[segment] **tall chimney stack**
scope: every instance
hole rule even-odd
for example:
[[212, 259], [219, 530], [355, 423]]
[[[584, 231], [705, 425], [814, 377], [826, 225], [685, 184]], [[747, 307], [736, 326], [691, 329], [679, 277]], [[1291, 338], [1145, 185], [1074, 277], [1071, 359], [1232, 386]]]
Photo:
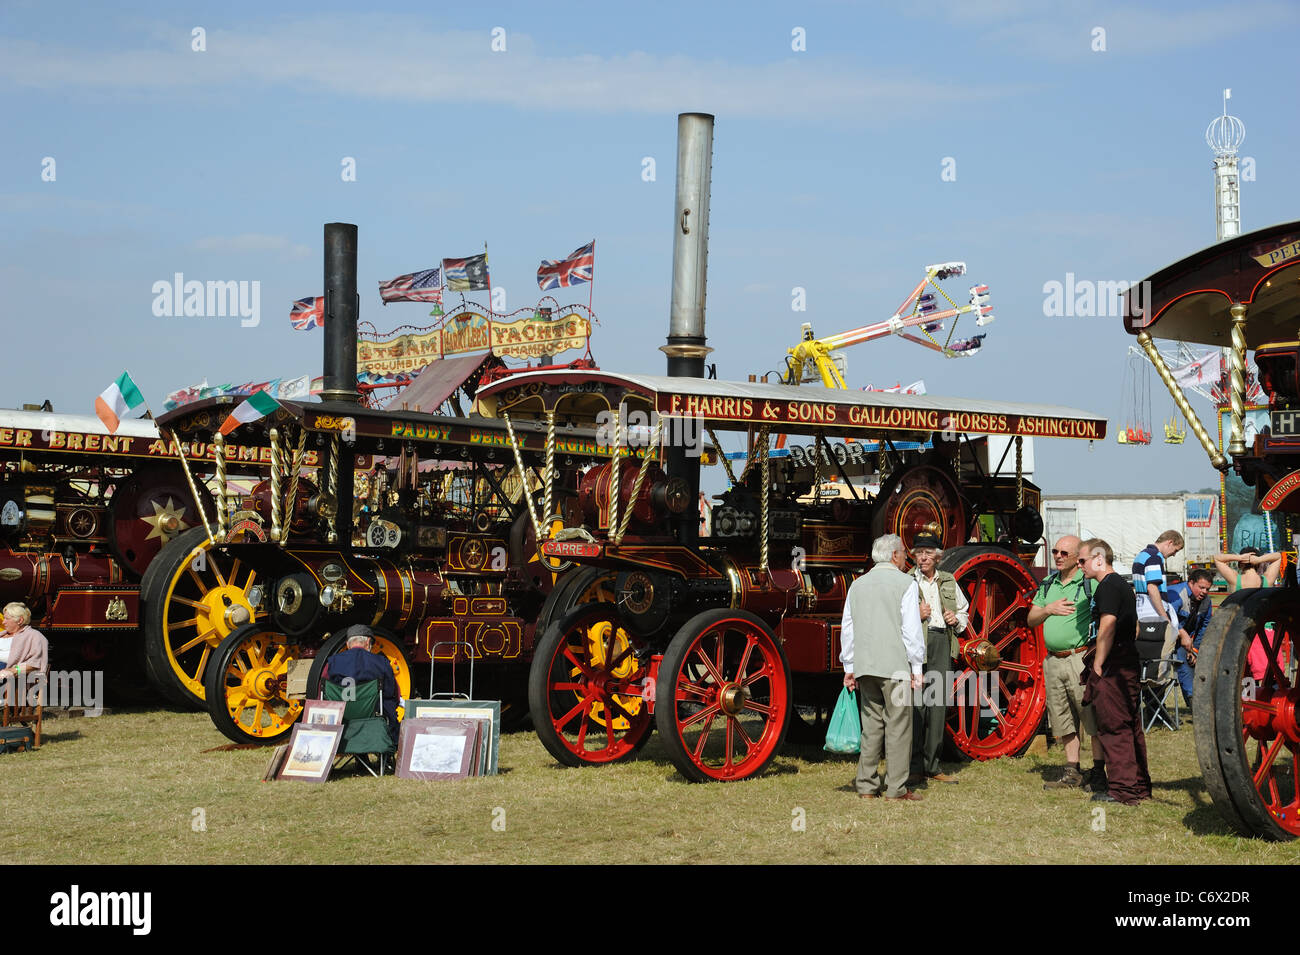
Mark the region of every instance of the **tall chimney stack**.
[[324, 226], [324, 340], [322, 401], [344, 401], [356, 403], [360, 400], [357, 385], [357, 334], [359, 307], [357, 292], [357, 253], [358, 229], [356, 225], [344, 223], [329, 223]]
[[[357, 279], [358, 228], [355, 224], [329, 223], [324, 226], [324, 316], [323, 389], [320, 397], [322, 402], [360, 403], [357, 385], [357, 334], [359, 310]], [[352, 543], [354, 490], [354, 458], [352, 446], [345, 444], [340, 449], [338, 487], [332, 488], [337, 502], [335, 526], [339, 541], [346, 547]]]
[[[706, 355], [712, 350], [706, 345], [705, 316], [710, 190], [714, 115], [701, 113], [683, 113], [678, 116], [678, 146], [670, 326], [666, 345], [660, 348], [667, 354], [667, 375], [674, 377], [704, 378]], [[699, 497], [699, 458], [688, 459], [685, 447], [671, 446], [666, 451], [666, 471], [672, 477], [681, 478], [687, 485], [691, 505], [683, 516], [677, 519], [676, 535], [685, 546], [694, 546], [698, 540], [700, 528], [696, 503]]]
[[711, 167], [714, 115], [701, 113], [683, 113], [678, 116], [678, 146], [670, 326], [666, 345], [661, 347], [668, 357], [667, 375], [677, 377], [704, 377], [704, 359], [711, 349], [706, 346], [705, 317]]

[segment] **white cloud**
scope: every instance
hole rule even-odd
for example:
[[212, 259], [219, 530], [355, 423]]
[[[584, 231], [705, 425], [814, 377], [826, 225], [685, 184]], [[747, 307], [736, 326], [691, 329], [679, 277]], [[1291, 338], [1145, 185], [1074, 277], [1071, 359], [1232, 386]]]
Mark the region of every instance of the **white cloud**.
[[206, 52], [191, 52], [188, 29], [156, 28], [152, 47], [110, 51], [0, 38], [0, 80], [21, 87], [190, 96], [282, 86], [354, 98], [399, 102], [500, 105], [559, 113], [666, 112], [701, 109], [730, 117], [847, 118], [876, 122], [932, 107], [1007, 95], [1013, 90], [938, 81], [889, 69], [872, 70], [829, 56], [811, 60], [788, 58], [759, 65], [644, 53], [547, 55], [525, 34], [509, 34], [507, 52], [492, 53], [488, 32], [434, 32], [413, 27], [411, 19], [373, 16], [360, 20], [331, 17], [268, 23], [260, 29], [241, 31], [209, 30]]
[[313, 252], [307, 246], [293, 243], [286, 236], [251, 233], [245, 233], [233, 236], [211, 236], [198, 239], [194, 242], [194, 247], [200, 250], [232, 254], [255, 254], [282, 253], [287, 257], [297, 259], [309, 257]]

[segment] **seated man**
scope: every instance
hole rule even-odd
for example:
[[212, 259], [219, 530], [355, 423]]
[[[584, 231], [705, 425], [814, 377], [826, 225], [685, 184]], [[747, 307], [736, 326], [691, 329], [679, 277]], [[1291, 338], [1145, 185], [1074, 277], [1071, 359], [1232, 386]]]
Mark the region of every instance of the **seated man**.
[[347, 680], [353, 681], [353, 686], [371, 680], [379, 680], [383, 701], [383, 714], [387, 722], [390, 735], [395, 743], [398, 738], [399, 727], [396, 711], [400, 696], [392, 666], [383, 655], [372, 651], [371, 631], [365, 625], [355, 625], [349, 629], [345, 650], [330, 657], [324, 670], [324, 677], [335, 684], [346, 685]]
[[6, 605], [3, 610], [3, 631], [12, 638], [7, 661], [0, 662], [0, 681], [17, 680], [29, 682], [34, 675], [48, 672], [48, 640], [37, 630], [30, 627], [31, 613], [24, 603], [13, 602]]

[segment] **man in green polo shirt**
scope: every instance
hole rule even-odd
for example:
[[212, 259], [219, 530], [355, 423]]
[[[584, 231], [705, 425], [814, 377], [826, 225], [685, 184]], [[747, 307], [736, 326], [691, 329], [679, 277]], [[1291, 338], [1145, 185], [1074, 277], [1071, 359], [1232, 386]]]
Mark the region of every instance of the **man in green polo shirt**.
[[1057, 571], [1044, 580], [1036, 592], [1026, 620], [1030, 627], [1042, 625], [1047, 652], [1044, 665], [1048, 717], [1052, 734], [1064, 744], [1066, 767], [1062, 779], [1043, 785], [1048, 790], [1082, 787], [1085, 781], [1080, 769], [1080, 745], [1078, 733], [1081, 725], [1091, 739], [1094, 765], [1086, 788], [1106, 792], [1104, 760], [1098, 743], [1095, 718], [1091, 707], [1083, 705], [1080, 679], [1083, 669], [1083, 654], [1089, 643], [1091, 615], [1091, 585], [1078, 566], [1079, 537], [1066, 534], [1050, 549]]

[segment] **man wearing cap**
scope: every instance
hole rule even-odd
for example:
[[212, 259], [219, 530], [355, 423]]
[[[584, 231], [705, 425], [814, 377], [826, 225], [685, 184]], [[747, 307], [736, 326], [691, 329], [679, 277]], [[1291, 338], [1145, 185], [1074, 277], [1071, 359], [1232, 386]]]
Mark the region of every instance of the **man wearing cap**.
[[372, 680], [380, 680], [383, 713], [392, 739], [397, 742], [399, 727], [396, 710], [400, 700], [400, 695], [392, 665], [386, 657], [372, 650], [372, 631], [364, 625], [354, 625], [347, 630], [346, 649], [329, 658], [324, 671], [325, 678], [334, 683], [347, 686], [349, 680], [353, 686]]
[[956, 783], [958, 779], [942, 772], [940, 758], [947, 713], [946, 689], [952, 684], [948, 675], [953, 665], [955, 637], [966, 630], [968, 619], [968, 602], [951, 573], [936, 570], [936, 564], [942, 554], [941, 542], [937, 534], [927, 528], [914, 535], [912, 553], [915, 564], [912, 574], [918, 586], [920, 616], [926, 635], [926, 669], [922, 699], [914, 700], [912, 748], [909, 785], [918, 785], [927, 780], [944, 783]]

